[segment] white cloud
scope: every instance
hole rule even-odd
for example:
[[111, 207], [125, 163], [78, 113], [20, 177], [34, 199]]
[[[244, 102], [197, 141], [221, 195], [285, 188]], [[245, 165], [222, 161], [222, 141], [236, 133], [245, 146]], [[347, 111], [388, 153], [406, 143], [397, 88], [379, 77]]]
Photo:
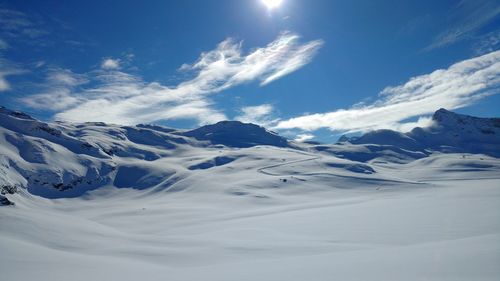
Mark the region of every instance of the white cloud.
[[21, 100], [25, 105], [33, 108], [42, 109], [62, 110], [63, 109], [76, 104], [81, 100], [75, 97], [70, 94], [70, 90], [62, 88], [55, 88], [48, 92], [33, 95], [28, 98], [21, 98]]
[[125, 60], [130, 62], [131, 61], [135, 58], [135, 54], [134, 54], [130, 52], [126, 52], [125, 54], [124, 52], [124, 56]]
[[6, 77], [12, 75], [16, 75], [24, 73], [25, 71], [20, 68], [16, 65], [9, 61], [0, 57], [0, 92], [9, 90], [11, 87], [9, 82], [7, 81]]
[[9, 47], [8, 43], [4, 40], [0, 39], [0, 50], [4, 50], [9, 48]]
[[[148, 83], [144, 81], [139, 77], [115, 69], [101, 70], [91, 72], [87, 74], [93, 82], [91, 87], [80, 87], [71, 91], [68, 101], [75, 101], [76, 104], [69, 103], [67, 107], [60, 110], [54, 109], [56, 119], [75, 121], [101, 121], [122, 124], [135, 124], [163, 120], [187, 118], [197, 120], [199, 124], [216, 122], [227, 118], [224, 114], [213, 108], [213, 104], [209, 99], [209, 94], [216, 93], [243, 83], [254, 81], [261, 81], [261, 85], [265, 85], [298, 69], [309, 62], [323, 43], [319, 41], [313, 41], [303, 44], [299, 43], [299, 36], [291, 33], [283, 33], [274, 41], [262, 48], [258, 48], [244, 56], [241, 43], [228, 39], [219, 44], [216, 49], [202, 54], [194, 64], [182, 66], [184, 71], [193, 72], [193, 78], [185, 81], [174, 87], [168, 87], [156, 82]], [[34, 105], [28, 101], [38, 96], [29, 96], [24, 99], [27, 105]]]
[[47, 80], [51, 85], [64, 86], [72, 87], [84, 84], [88, 82], [88, 80], [85, 75], [77, 74], [67, 69], [55, 68], [51, 68], [48, 73]]
[[0, 32], [5, 36], [11, 38], [19, 38], [23, 37], [29, 39], [35, 39], [43, 36], [48, 34], [49, 32], [39, 27], [43, 26], [43, 22], [34, 18], [29, 17], [24, 13], [14, 10], [4, 8], [0, 6]]
[[451, 26], [449, 28], [437, 36], [430, 45], [423, 49], [426, 51], [450, 45], [463, 40], [472, 38], [473, 36], [478, 30], [494, 20], [500, 13], [500, 7], [496, 0], [462, 0], [457, 3], [454, 9], [449, 12], [449, 22], [444, 26]]
[[46, 65], [46, 62], [42, 60], [35, 62], [33, 66], [35, 67], [33, 68], [40, 68]]
[[482, 56], [459, 62], [446, 69], [436, 70], [430, 74], [418, 76], [410, 79], [407, 83], [394, 87], [388, 87], [382, 91], [378, 100], [372, 104], [364, 105], [348, 109], [342, 109], [326, 113], [311, 114], [293, 118], [279, 122], [274, 129], [290, 129], [295, 128], [310, 131], [325, 128], [335, 131], [366, 131], [374, 129], [387, 128], [407, 130], [414, 125], [428, 124], [429, 119], [422, 118], [415, 124], [400, 123], [406, 119], [429, 114], [442, 107], [450, 109], [465, 107], [486, 96], [500, 93], [500, 50]]
[[474, 45], [474, 50], [477, 55], [481, 55], [500, 49], [500, 29], [486, 34], [478, 38], [477, 42]]
[[29, 107], [46, 110], [62, 110], [75, 105], [82, 101], [82, 98], [72, 95], [72, 92], [75, 88], [88, 82], [88, 80], [85, 75], [77, 74], [67, 69], [55, 68], [51, 68], [48, 72], [45, 82], [40, 89], [41, 93], [34, 94], [20, 99], [19, 100]]
[[199, 71], [197, 77], [185, 84], [195, 84], [199, 86], [200, 90], [207, 88], [218, 91], [243, 83], [255, 80], [260, 80], [262, 85], [268, 84], [300, 68], [309, 62], [323, 44], [321, 40], [312, 41], [305, 44], [298, 44], [300, 36], [287, 32], [280, 35], [277, 39], [263, 48], [258, 48], [246, 56], [242, 56], [241, 43], [230, 39], [221, 42], [215, 50], [202, 54], [198, 61], [192, 65], [184, 65], [180, 68], [184, 71], [190, 70]]
[[95, 87], [84, 89], [73, 95], [83, 100], [79, 104], [63, 110], [55, 115], [56, 119], [72, 121], [100, 121], [121, 124], [132, 124], [152, 122], [160, 120], [181, 119], [196, 119], [201, 125], [210, 122], [215, 122], [227, 119], [225, 115], [212, 108], [212, 103], [203, 95], [187, 87], [170, 88], [158, 83], [146, 83], [139, 77], [119, 71], [99, 71], [94, 73], [94, 79], [97, 84]]
[[426, 127], [430, 127], [433, 123], [432, 117], [428, 116], [420, 116], [416, 121], [412, 122], [397, 122], [390, 124], [385, 128], [387, 129], [391, 129], [397, 131], [404, 132], [408, 132], [417, 127], [425, 128]]
[[247, 123], [251, 123], [267, 127], [277, 123], [280, 119], [273, 119], [272, 114], [274, 110], [273, 106], [269, 104], [262, 104], [264, 105], [253, 106], [249, 106], [241, 108], [241, 115], [234, 117], [235, 120]]
[[101, 68], [106, 70], [110, 70], [119, 69], [120, 67], [120, 59], [104, 58], [101, 64]]
[[299, 136], [298, 134], [294, 140], [298, 142], [303, 142], [308, 141], [314, 138], [315, 136], [311, 134], [299, 134]]
[[4, 78], [4, 74], [0, 72], [0, 91], [5, 91], [11, 88], [10, 87], [10, 86], [6, 79]]
[[9, 90], [10, 89], [10, 85], [6, 79], [7, 74], [8, 76], [10, 72], [9, 68], [8, 68], [1, 62], [3, 62], [0, 58], [0, 92], [3, 91]]

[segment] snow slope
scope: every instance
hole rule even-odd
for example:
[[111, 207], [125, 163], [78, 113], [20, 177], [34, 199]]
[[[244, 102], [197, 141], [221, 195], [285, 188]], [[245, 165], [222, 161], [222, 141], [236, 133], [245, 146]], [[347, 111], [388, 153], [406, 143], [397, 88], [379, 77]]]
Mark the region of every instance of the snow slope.
[[440, 110], [435, 115], [436, 124], [430, 128], [417, 129], [406, 135], [390, 132], [375, 132], [360, 138], [357, 142], [328, 145], [294, 143], [254, 125], [228, 121], [186, 132], [152, 125], [124, 126], [99, 123], [44, 123], [21, 113], [0, 108], [0, 182], [3, 192], [0, 202], [8, 201], [15, 204], [0, 207], [0, 269], [2, 280], [247, 280], [498, 280], [500, 273], [500, 176], [498, 119], [478, 119]]

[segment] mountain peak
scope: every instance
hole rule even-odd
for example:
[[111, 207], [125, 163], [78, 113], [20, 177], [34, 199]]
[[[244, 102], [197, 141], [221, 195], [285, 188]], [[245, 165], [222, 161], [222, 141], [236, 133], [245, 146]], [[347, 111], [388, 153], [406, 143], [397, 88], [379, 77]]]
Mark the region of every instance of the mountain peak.
[[476, 129], [483, 130], [489, 129], [487, 130], [497, 130], [500, 126], [500, 118], [487, 118], [475, 117], [467, 115], [459, 114], [442, 108], [435, 112], [432, 118], [435, 123], [440, 126], [448, 127], [457, 129], [462, 128], [461, 130], [472, 130]]
[[3, 106], [0, 106], [0, 114], [5, 115], [11, 116], [19, 119], [32, 120], [36, 120], [28, 114], [18, 111], [11, 110]]
[[439, 123], [445, 122], [448, 120], [456, 120], [460, 118], [458, 117], [469, 117], [467, 116], [458, 114], [443, 108], [438, 109], [433, 115], [432, 120]]
[[222, 121], [215, 124], [204, 126], [184, 133], [185, 136], [193, 137], [199, 140], [204, 140], [209, 141], [213, 144], [220, 144], [232, 147], [249, 147], [259, 145], [269, 145], [281, 147], [285, 147], [288, 146], [288, 141], [282, 137], [273, 132], [269, 131], [264, 128], [254, 124], [248, 123], [244, 123], [237, 121]]
[[347, 141], [353, 144], [364, 145], [368, 144], [387, 145], [412, 151], [419, 151], [427, 153], [432, 151], [478, 153], [499, 157], [500, 153], [498, 149], [500, 142], [500, 118], [484, 118], [458, 114], [448, 110], [441, 108], [434, 113], [433, 117], [434, 125], [426, 128], [414, 128], [411, 132], [403, 133], [384, 129], [369, 132], [357, 138], [353, 139], [342, 137], [340, 141]]

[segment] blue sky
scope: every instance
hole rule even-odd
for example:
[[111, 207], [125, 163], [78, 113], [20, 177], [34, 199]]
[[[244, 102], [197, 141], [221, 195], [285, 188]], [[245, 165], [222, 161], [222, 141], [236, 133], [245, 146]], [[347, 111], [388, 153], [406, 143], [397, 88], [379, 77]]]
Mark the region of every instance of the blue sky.
[[258, 123], [292, 138], [311, 139], [332, 143], [342, 133], [356, 133], [382, 128], [406, 131], [417, 125], [428, 125], [431, 112], [443, 107], [463, 113], [481, 116], [498, 116], [500, 112], [500, 5], [491, 0], [435, 1], [381, 1], [285, 0], [277, 7], [270, 9], [260, 0], [185, 0], [181, 1], [2, 1], [0, 5], [0, 105], [25, 111], [43, 120], [100, 121], [123, 124], [152, 123], [187, 128], [227, 119]]

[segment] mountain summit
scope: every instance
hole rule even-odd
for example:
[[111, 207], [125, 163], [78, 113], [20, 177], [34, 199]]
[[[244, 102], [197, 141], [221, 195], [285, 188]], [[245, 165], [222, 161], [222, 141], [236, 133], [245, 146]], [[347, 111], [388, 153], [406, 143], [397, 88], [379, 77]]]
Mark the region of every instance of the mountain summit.
[[212, 125], [208, 125], [183, 133], [184, 136], [193, 137], [198, 140], [205, 140], [209, 141], [213, 144], [220, 144], [231, 147], [250, 147], [258, 145], [268, 145], [280, 147], [284, 147], [288, 146], [288, 141], [284, 138], [257, 125], [248, 123], [244, 123], [237, 121], [223, 121]]
[[435, 151], [446, 152], [469, 153], [482, 153], [496, 157], [500, 157], [500, 118], [483, 118], [475, 117], [459, 114], [443, 109], [439, 109], [434, 113], [432, 119], [433, 123], [430, 127], [422, 128], [418, 127], [407, 133], [402, 133], [390, 130], [376, 130], [355, 138], [342, 137], [341, 141], [359, 145], [364, 144], [390, 145], [412, 151], [426, 151], [430, 152]]

